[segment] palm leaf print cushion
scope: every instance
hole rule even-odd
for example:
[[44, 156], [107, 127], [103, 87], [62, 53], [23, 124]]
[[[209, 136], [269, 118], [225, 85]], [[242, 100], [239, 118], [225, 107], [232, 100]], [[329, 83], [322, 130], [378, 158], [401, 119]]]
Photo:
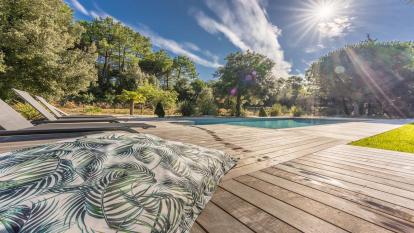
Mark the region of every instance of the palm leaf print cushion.
[[0, 155], [0, 232], [188, 232], [195, 220], [211, 197], [223, 175], [231, 169], [236, 163], [232, 158], [222, 152], [182, 143], [166, 141], [152, 135], [121, 133], [104, 133], [6, 153]]

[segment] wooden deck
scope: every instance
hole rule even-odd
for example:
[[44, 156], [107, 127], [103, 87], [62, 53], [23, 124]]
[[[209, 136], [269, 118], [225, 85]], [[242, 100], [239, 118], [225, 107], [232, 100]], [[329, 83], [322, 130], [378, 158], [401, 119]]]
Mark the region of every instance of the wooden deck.
[[[149, 122], [158, 126], [154, 129], [141, 130], [142, 132], [153, 134], [166, 139], [195, 144], [224, 151], [240, 159], [237, 166], [226, 175], [212, 199], [197, 220], [192, 233], [294, 232], [414, 232], [414, 156], [410, 154], [348, 146], [347, 142], [399, 127], [404, 122], [396, 121], [378, 121], [376, 122], [357, 122], [289, 129], [280, 130], [242, 127], [226, 125], [187, 126], [162, 122]], [[21, 143], [2, 143], [0, 147], [0, 152], [20, 147]], [[45, 140], [37, 140], [31, 144], [45, 143]]]

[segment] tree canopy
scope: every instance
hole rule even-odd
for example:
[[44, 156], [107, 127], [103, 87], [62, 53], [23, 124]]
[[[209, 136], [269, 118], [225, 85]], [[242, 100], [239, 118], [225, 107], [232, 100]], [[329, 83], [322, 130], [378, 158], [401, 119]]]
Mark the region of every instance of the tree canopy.
[[94, 65], [96, 59], [95, 48], [92, 44], [80, 48], [79, 44], [84, 28], [78, 23], [74, 22], [72, 10], [61, 0], [18, 1], [10, 0], [1, 0], [0, 5], [0, 89], [0, 98], [6, 99], [10, 98], [11, 88], [21, 88], [35, 94], [52, 97], [59, 97], [65, 94], [76, 93], [86, 88], [90, 81], [96, 79], [96, 73]]
[[217, 70], [216, 75], [219, 79], [216, 85], [219, 93], [224, 96], [236, 98], [236, 115], [240, 117], [241, 111], [242, 98], [259, 97], [263, 99], [268, 98], [270, 93], [274, 90], [276, 83], [277, 83], [272, 71], [274, 66], [274, 62], [263, 55], [250, 51], [245, 52], [238, 52], [230, 54], [226, 58], [227, 63], [222, 67]]
[[384, 115], [395, 117], [405, 117], [414, 114], [414, 44], [411, 42], [388, 42], [382, 43], [370, 40], [358, 44], [346, 47], [333, 52], [321, 58], [311, 66], [307, 74], [308, 79], [314, 87], [314, 92], [318, 99], [320, 105], [336, 111], [336, 114], [355, 115]]

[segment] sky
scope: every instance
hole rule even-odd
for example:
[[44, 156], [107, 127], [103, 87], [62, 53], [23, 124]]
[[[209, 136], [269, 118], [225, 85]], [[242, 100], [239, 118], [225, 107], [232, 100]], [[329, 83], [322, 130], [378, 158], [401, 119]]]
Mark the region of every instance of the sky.
[[76, 19], [92, 20], [93, 18], [110, 16], [151, 39], [155, 50], [164, 49], [172, 56], [185, 55], [194, 61], [203, 80], [211, 80], [216, 69], [225, 63], [225, 58], [229, 53], [250, 50], [267, 56], [275, 62], [274, 72], [276, 76], [285, 77], [291, 75], [303, 75], [311, 63], [330, 51], [340, 48], [348, 44], [356, 43], [367, 39], [367, 33], [373, 39], [380, 41], [409, 41], [414, 40], [414, 4], [409, 4], [404, 0], [137, 0], [107, 0], [103, 1], [93, 0], [65, 0], [73, 10]]

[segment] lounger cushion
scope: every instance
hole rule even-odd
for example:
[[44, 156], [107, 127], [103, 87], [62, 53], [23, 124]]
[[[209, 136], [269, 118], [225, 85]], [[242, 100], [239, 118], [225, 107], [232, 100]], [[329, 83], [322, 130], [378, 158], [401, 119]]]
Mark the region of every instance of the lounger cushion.
[[21, 150], [0, 155], [0, 220], [0, 232], [19, 232], [24, 230], [31, 232], [188, 232], [195, 220], [209, 200], [223, 175], [235, 165], [235, 160], [222, 152], [182, 143], [163, 140], [152, 135], [121, 133], [104, 133]]

